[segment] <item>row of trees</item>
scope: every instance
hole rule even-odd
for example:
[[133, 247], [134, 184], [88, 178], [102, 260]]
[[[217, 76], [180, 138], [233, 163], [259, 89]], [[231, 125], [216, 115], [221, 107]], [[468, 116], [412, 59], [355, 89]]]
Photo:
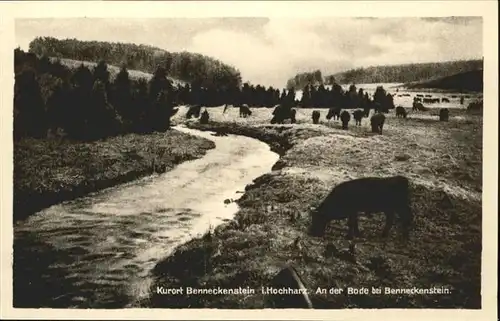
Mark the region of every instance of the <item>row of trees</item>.
[[302, 97], [299, 105], [304, 108], [331, 108], [331, 107], [343, 109], [362, 108], [372, 108], [374, 104], [379, 104], [383, 110], [394, 109], [394, 103], [392, 95], [386, 92], [382, 86], [378, 86], [374, 94], [373, 99], [369, 97], [368, 93], [364, 92], [363, 88], [358, 89], [353, 83], [346, 92], [344, 91], [340, 85], [334, 83], [330, 90], [323, 85], [316, 86], [310, 85], [306, 85], [304, 88]]
[[325, 84], [322, 74], [320, 70], [316, 70], [311, 72], [306, 72], [300, 73], [291, 78], [287, 81], [286, 88], [289, 90], [293, 88], [299, 90], [303, 89], [306, 85], [317, 86]]
[[41, 138], [61, 129], [71, 138], [81, 140], [93, 140], [128, 132], [146, 133], [154, 131], [166, 131], [170, 125], [170, 118], [175, 112], [174, 105], [200, 105], [209, 107], [227, 104], [238, 106], [246, 103], [250, 106], [271, 107], [277, 104], [282, 104], [292, 107], [295, 103], [295, 92], [275, 89], [271, 87], [255, 86], [246, 83], [242, 86], [222, 87], [211, 86], [204, 88], [199, 80], [189, 84], [173, 86], [167, 75], [167, 70], [161, 66], [157, 68], [149, 82], [145, 79], [134, 80], [130, 78], [127, 68], [123, 67], [112, 81], [107, 64], [102, 60], [91, 70], [82, 64], [74, 70], [63, 65], [58, 61], [24, 52], [18, 48], [15, 53], [14, 134], [16, 139], [27, 136]]
[[[84, 140], [93, 140], [128, 132], [145, 133], [156, 131], [166, 131], [170, 126], [170, 118], [176, 112], [175, 105], [197, 105], [209, 107], [227, 104], [238, 106], [246, 104], [252, 107], [271, 107], [279, 104], [288, 108], [299, 106], [307, 108], [365, 108], [370, 102], [368, 95], [353, 85], [345, 92], [335, 83], [330, 90], [321, 86], [307, 85], [300, 101], [296, 100], [295, 89], [283, 90], [246, 83], [242, 86], [220, 87], [212, 86], [204, 88], [199, 80], [189, 84], [174, 86], [167, 76], [169, 72], [162, 66], [158, 67], [149, 81], [145, 79], [132, 80], [125, 65], [112, 81], [106, 63], [102, 60], [91, 70], [83, 64], [73, 70], [47, 57], [42, 57], [16, 49], [14, 53], [15, 59], [14, 132], [16, 140], [25, 136], [42, 138], [61, 129], [73, 139]], [[373, 98], [382, 105], [393, 106], [392, 97], [379, 87]]]
[[41, 56], [65, 58], [83, 61], [90, 61], [95, 62], [103, 60], [113, 65], [124, 66], [130, 69], [137, 70], [153, 74], [158, 66], [163, 67], [171, 77], [190, 83], [198, 83], [203, 87], [210, 87], [227, 88], [241, 86], [241, 76], [239, 70], [216, 59], [204, 55], [186, 52], [171, 52], [151, 46], [122, 43], [116, 43], [92, 41], [82, 41], [75, 39], [67, 39], [61, 40], [50, 37], [37, 37], [29, 44], [29, 51]]
[[110, 82], [110, 76], [106, 63], [101, 62], [91, 71], [83, 65], [72, 71], [58, 62], [52, 62], [46, 57], [40, 58], [33, 54], [15, 49], [14, 138], [18, 139], [25, 136], [40, 138], [46, 137], [48, 133], [61, 129], [72, 138], [80, 140], [93, 140], [128, 132], [139, 132], [166, 131], [170, 125], [170, 118], [173, 113], [173, 88], [162, 67], [158, 68], [149, 82], [142, 80], [133, 82], [129, 79], [127, 70], [123, 68], [114, 81]]
[[469, 71], [483, 70], [483, 60], [462, 60], [460, 61], [430, 63], [421, 63], [386, 66], [377, 66], [353, 69], [331, 75], [328, 75], [323, 77], [320, 70], [309, 72], [300, 73], [287, 81], [287, 88], [294, 88], [299, 91], [309, 84], [320, 85], [320, 84], [331, 85], [336, 82], [343, 84], [356, 83], [407, 83], [427, 80], [433, 78], [444, 77]]

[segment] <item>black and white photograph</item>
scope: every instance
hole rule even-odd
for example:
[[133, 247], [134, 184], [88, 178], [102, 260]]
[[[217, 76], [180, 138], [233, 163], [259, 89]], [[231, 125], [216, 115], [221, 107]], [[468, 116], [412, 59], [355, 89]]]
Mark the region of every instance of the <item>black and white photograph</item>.
[[[12, 197], [1, 200], [10, 203], [12, 223], [11, 305], [12, 309], [215, 309], [248, 310], [308, 309], [323, 310], [366, 309], [429, 309], [484, 310], [485, 282], [484, 262], [485, 238], [485, 215], [497, 217], [497, 212], [485, 207], [483, 191], [497, 187], [483, 178], [497, 179], [496, 169], [484, 167], [486, 112], [499, 109], [485, 76], [496, 57], [486, 56], [484, 42], [498, 40], [486, 33], [484, 14], [366, 16], [366, 9], [358, 16], [266, 15], [244, 16], [221, 12], [213, 16], [188, 17], [52, 16], [12, 18], [13, 35], [7, 63], [13, 67], [9, 89], [11, 105], [1, 107], [12, 127], [7, 132], [2, 126], [2, 143], [11, 144], [12, 184]], [[487, 138], [497, 145], [497, 132]], [[275, 3], [283, 11], [286, 3]]]

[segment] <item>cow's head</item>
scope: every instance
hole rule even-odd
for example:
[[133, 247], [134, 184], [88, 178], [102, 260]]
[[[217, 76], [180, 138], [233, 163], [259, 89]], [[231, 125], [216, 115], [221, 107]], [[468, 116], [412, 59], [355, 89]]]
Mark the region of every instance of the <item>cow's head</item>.
[[311, 216], [311, 224], [309, 228], [309, 233], [311, 236], [320, 237], [324, 236], [325, 229], [326, 227], [326, 223], [327, 223], [325, 218], [324, 215], [315, 208], [311, 206], [310, 210]]

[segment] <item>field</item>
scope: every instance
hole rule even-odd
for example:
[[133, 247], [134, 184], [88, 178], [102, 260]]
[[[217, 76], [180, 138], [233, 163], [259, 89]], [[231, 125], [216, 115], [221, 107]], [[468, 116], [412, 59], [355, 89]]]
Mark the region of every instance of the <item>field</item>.
[[[155, 295], [143, 305], [148, 307], [233, 308], [270, 308], [267, 297], [260, 293], [261, 286], [268, 286], [272, 278], [289, 263], [295, 267], [308, 288], [312, 290], [311, 299], [315, 308], [481, 308], [482, 136], [482, 116], [468, 114], [462, 109], [450, 109], [450, 122], [438, 122], [438, 110], [410, 113], [407, 119], [395, 118], [393, 110], [387, 117], [383, 135], [369, 133], [369, 120], [365, 118], [361, 127], [351, 122], [347, 131], [342, 130], [339, 121], [325, 121], [326, 110], [321, 110], [321, 124], [313, 125], [310, 118], [311, 110], [298, 109], [298, 124], [269, 125], [272, 109], [254, 108], [250, 118], [239, 118], [237, 108], [231, 108], [223, 114], [222, 107], [208, 108], [211, 123], [204, 125], [183, 119], [186, 109], [181, 107], [173, 122], [186, 122], [189, 127], [205, 130], [225, 129], [230, 133], [246, 135], [267, 142], [281, 157], [272, 172], [256, 179], [238, 202], [240, 209], [234, 221], [218, 227], [209, 233], [182, 246], [171, 256], [158, 264], [154, 271], [157, 281], [154, 285], [169, 288], [180, 287], [211, 288], [219, 286], [223, 288], [251, 287], [258, 291], [253, 295]], [[333, 244], [339, 249], [348, 247], [346, 222], [332, 222], [324, 238], [315, 238], [308, 235], [310, 206], [318, 205], [334, 185], [347, 180], [368, 176], [404, 175], [410, 179], [415, 223], [410, 242], [400, 242], [398, 227], [394, 227], [386, 242], [380, 236], [385, 216], [377, 214], [371, 218], [360, 217], [361, 237], [355, 240], [356, 247], [355, 262], [331, 254], [327, 249]], [[429, 288], [434, 286], [447, 288], [452, 292], [447, 295], [333, 295], [315, 294], [316, 287], [354, 287]]]
[[175, 131], [170, 131], [166, 133], [157, 133], [145, 135], [130, 134], [89, 143], [74, 142], [57, 138], [45, 139], [24, 139], [14, 144], [14, 188], [15, 220], [24, 218], [43, 208], [59, 202], [79, 197], [91, 192], [145, 176], [153, 174], [153, 167], [163, 167], [167, 170], [184, 161], [202, 157], [207, 150], [215, 147], [214, 143], [208, 140], [192, 136]]

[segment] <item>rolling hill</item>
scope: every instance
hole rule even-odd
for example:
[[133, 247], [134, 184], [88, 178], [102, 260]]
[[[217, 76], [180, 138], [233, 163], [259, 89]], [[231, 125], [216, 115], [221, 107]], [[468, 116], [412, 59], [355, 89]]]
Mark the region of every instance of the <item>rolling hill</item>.
[[157, 47], [127, 43], [117, 43], [97, 41], [82, 41], [75, 39], [66, 39], [62, 40], [50, 37], [37, 37], [29, 44], [29, 51], [40, 56], [53, 57], [78, 61], [97, 62], [104, 60], [107, 64], [117, 66], [124, 66], [131, 70], [136, 70], [146, 73], [153, 73], [159, 65], [164, 67], [171, 78], [190, 83], [197, 83], [203, 87], [232, 87], [241, 85], [241, 76], [239, 70], [216, 59], [201, 54], [186, 52], [171, 52]]
[[[474, 60], [464, 60], [443, 62], [427, 63], [404, 64], [398, 65], [373, 66], [365, 68], [361, 68], [353, 69], [325, 76], [323, 79], [323, 84], [330, 84], [334, 81], [340, 84], [349, 84], [353, 83], [357, 84], [378, 83], [408, 83], [428, 81], [450, 76], [471, 71], [483, 70], [483, 62], [481, 58]], [[293, 87], [297, 90], [303, 88], [313, 76], [308, 73], [300, 73], [288, 81], [287, 87]], [[319, 73], [317, 71], [312, 73]]]
[[483, 91], [483, 70], [474, 70], [453, 75], [427, 81], [404, 84], [406, 88], [413, 89], [429, 88], [447, 90], [470, 91], [479, 92]]

